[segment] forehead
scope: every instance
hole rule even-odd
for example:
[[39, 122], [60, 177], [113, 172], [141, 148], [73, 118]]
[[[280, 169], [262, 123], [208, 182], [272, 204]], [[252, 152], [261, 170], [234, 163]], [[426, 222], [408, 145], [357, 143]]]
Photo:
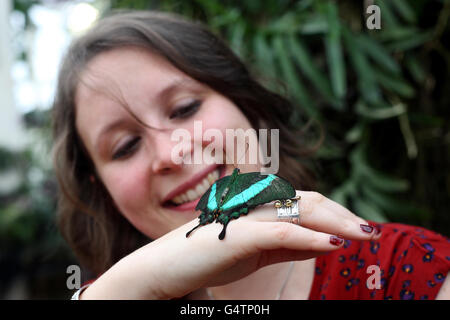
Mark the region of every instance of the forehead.
[[[186, 77], [186, 75], [171, 64], [163, 57], [146, 49], [137, 47], [124, 47], [107, 51], [99, 54], [91, 60], [81, 74], [80, 80], [76, 92], [76, 98], [79, 98], [79, 94], [84, 90], [91, 89], [91, 93], [116, 94], [118, 90], [125, 92], [131, 89], [142, 89], [142, 85], [146, 84], [145, 89], [148, 94], [155, 93], [164, 86], [167, 81], [171, 81], [178, 78]], [[138, 82], [140, 87], [135, 87]]]

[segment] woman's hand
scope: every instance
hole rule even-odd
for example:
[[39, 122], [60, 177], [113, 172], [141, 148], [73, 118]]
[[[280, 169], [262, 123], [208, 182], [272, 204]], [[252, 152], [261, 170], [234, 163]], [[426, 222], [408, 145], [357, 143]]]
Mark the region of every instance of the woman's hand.
[[284, 261], [309, 259], [339, 248], [344, 242], [331, 241], [338, 236], [343, 239], [362, 240], [378, 239], [380, 235], [374, 227], [370, 227], [364, 219], [358, 217], [342, 206], [316, 192], [296, 191], [301, 197], [299, 203], [300, 225], [279, 221], [273, 203], [263, 205], [254, 209], [248, 214], [230, 222], [225, 239], [219, 241], [218, 236], [222, 228], [222, 224], [214, 223], [200, 227], [186, 239], [186, 233], [198, 224], [198, 218], [178, 228], [127, 256], [106, 272], [83, 293], [83, 298], [120, 299], [169, 299], [183, 296], [201, 287], [223, 285], [244, 277], [264, 266]]

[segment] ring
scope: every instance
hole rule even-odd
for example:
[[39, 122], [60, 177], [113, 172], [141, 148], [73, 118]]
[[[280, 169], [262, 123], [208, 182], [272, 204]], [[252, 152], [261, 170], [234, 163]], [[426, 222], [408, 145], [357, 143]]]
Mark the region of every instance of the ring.
[[298, 206], [298, 202], [301, 198], [302, 197], [298, 196], [296, 198], [284, 200], [279, 200], [275, 201], [274, 205], [277, 210], [277, 215], [278, 219], [292, 223], [300, 225], [300, 216]]

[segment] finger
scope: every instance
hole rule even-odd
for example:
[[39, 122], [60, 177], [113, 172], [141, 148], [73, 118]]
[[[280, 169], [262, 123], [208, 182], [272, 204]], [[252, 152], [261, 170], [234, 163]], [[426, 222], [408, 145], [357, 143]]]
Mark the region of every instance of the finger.
[[301, 227], [290, 223], [280, 222], [272, 222], [258, 223], [247, 221], [235, 224], [234, 228], [230, 228], [228, 237], [239, 246], [243, 243], [249, 243], [250, 251], [257, 250], [254, 252], [248, 252], [251, 254], [261, 250], [288, 249], [294, 250], [317, 251], [321, 252], [335, 250], [343, 245], [344, 240], [333, 235]]
[[302, 250], [282, 249], [275, 250], [271, 250], [263, 251], [259, 261], [258, 269], [259, 268], [273, 264], [284, 262], [293, 261], [302, 261], [318, 257], [327, 253], [326, 251], [306, 251]]
[[[300, 218], [300, 225], [307, 228], [314, 230], [337, 235], [346, 239], [359, 240], [377, 240], [381, 235], [378, 229], [371, 225], [365, 220], [353, 214], [350, 210], [318, 193], [314, 192], [297, 191], [297, 195], [301, 197], [298, 203]], [[250, 219], [256, 219], [260, 221], [273, 221], [277, 220], [277, 211], [273, 203], [265, 204], [261, 209], [256, 210], [252, 215], [248, 215]]]
[[381, 235], [378, 229], [370, 225], [364, 218], [359, 217], [343, 206], [332, 200], [316, 192], [312, 192], [298, 191], [297, 194], [301, 196], [299, 203], [299, 211], [301, 215], [301, 225], [308, 228], [338, 235], [347, 239], [356, 239], [367, 240], [378, 239]]

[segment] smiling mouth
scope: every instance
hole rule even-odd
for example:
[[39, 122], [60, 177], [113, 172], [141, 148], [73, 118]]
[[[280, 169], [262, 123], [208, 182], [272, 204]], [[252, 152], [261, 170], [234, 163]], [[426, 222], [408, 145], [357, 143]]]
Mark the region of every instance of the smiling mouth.
[[168, 207], [177, 207], [192, 201], [197, 200], [218, 180], [225, 171], [225, 166], [221, 165], [214, 170], [208, 173], [202, 180], [192, 187], [182, 193], [177, 195], [171, 199], [164, 202], [163, 206]]

